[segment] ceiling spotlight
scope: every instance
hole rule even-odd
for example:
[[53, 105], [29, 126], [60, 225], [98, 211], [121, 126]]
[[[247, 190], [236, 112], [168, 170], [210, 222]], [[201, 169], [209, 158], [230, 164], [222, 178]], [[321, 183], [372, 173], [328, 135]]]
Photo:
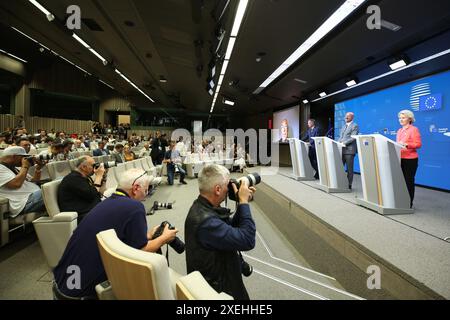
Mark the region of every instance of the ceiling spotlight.
[[323, 98], [324, 97], [327, 95], [326, 92], [322, 92], [318, 94], [320, 95], [319, 96]]
[[357, 84], [357, 82], [356, 78], [351, 78], [347, 79], [346, 83], [347, 87], [351, 87]]
[[226, 98], [223, 98], [223, 103], [227, 105], [234, 106], [235, 104], [235, 102]]
[[406, 56], [402, 56], [393, 59], [389, 61], [389, 65], [392, 71], [399, 69], [408, 65], [409, 63], [408, 58], [407, 60]]
[[303, 100], [303, 104], [308, 104], [309, 102], [309, 100], [305, 99]]
[[162, 83], [167, 83], [168, 81], [164, 76], [160, 76], [159, 82], [160, 81]]

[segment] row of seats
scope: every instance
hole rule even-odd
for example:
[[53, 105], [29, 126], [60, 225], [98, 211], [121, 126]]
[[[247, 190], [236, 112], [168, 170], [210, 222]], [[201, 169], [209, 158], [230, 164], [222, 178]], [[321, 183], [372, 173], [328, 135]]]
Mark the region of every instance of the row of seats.
[[218, 153], [204, 154], [199, 155], [198, 153], [193, 153], [187, 155], [183, 163], [186, 165], [187, 176], [191, 178], [196, 177], [203, 167], [212, 164], [217, 164], [225, 166], [227, 169], [231, 170], [234, 163], [234, 159], [224, 157], [222, 153]]

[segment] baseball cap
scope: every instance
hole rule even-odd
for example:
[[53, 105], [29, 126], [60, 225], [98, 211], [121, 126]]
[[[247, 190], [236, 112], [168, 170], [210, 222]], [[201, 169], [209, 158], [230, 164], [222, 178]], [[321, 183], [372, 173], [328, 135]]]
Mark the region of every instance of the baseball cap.
[[3, 156], [1, 157], [15, 155], [24, 156], [30, 156], [30, 155], [26, 153], [25, 149], [23, 147], [15, 146], [11, 146], [13, 147], [9, 147], [4, 150], [1, 156]]

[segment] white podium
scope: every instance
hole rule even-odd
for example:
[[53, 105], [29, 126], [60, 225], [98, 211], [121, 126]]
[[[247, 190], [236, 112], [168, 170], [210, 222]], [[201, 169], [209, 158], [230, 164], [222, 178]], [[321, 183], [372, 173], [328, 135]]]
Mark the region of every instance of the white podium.
[[356, 139], [359, 153], [359, 159], [363, 191], [363, 199], [357, 199], [357, 204], [375, 211], [383, 215], [394, 214], [410, 214], [414, 212], [410, 207], [410, 199], [405, 180], [401, 168], [400, 151], [403, 146], [379, 134], [374, 134], [370, 135], [365, 135], [351, 136]]
[[291, 158], [293, 169], [293, 173], [291, 177], [298, 181], [311, 181], [315, 180], [314, 177], [314, 171], [310, 162], [308, 155], [309, 148], [309, 144], [306, 143], [298, 139], [291, 138], [287, 140], [289, 140], [290, 148]]
[[320, 178], [320, 182], [316, 187], [329, 193], [350, 193], [351, 191], [348, 187], [348, 181], [342, 160], [342, 150], [343, 144], [342, 144], [327, 137], [312, 137], [315, 141], [318, 167]]

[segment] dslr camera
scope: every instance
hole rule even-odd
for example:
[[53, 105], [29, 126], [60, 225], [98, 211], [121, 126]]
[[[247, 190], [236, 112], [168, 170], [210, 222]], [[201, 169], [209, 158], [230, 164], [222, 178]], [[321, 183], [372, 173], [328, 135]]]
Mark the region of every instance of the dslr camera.
[[[183, 253], [185, 250], [185, 245], [183, 241], [182, 241], [177, 237], [176, 237], [168, 244], [179, 254]], [[171, 230], [175, 229], [175, 227], [171, 225], [168, 221], [163, 221], [159, 227], [157, 229], [154, 234], [152, 238], [152, 240], [157, 238], [162, 235], [166, 225], [168, 225], [168, 228]]]
[[[116, 166], [116, 162], [114, 161], [109, 161], [104, 163], [102, 164], [104, 164], [104, 168], [107, 169], [112, 168], [110, 167], [114, 167]], [[98, 169], [100, 167], [101, 163], [94, 163], [93, 167], [95, 168], [93, 169]]]
[[32, 167], [36, 162], [37, 161], [42, 161], [40, 162], [52, 160], [53, 156], [49, 154], [43, 154], [45, 155], [40, 155], [30, 156], [26, 157], [27, 160], [30, 164]]
[[244, 177], [242, 177], [236, 180], [237, 179], [230, 179], [230, 181], [228, 187], [228, 195], [229, 199], [233, 201], [237, 201], [237, 198], [235, 192], [234, 194], [233, 184], [236, 185], [236, 186], [239, 191], [241, 184], [242, 180], [246, 180], [249, 187], [255, 186], [261, 182], [261, 178], [259, 174], [257, 173], [252, 173]]

